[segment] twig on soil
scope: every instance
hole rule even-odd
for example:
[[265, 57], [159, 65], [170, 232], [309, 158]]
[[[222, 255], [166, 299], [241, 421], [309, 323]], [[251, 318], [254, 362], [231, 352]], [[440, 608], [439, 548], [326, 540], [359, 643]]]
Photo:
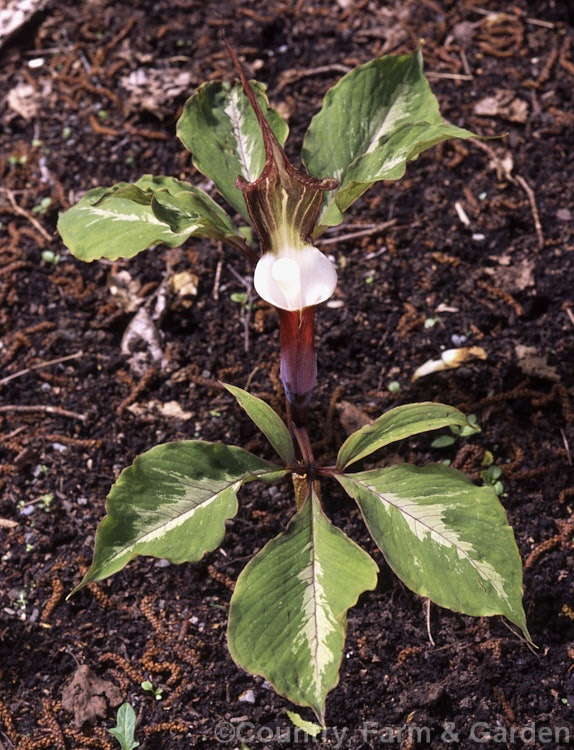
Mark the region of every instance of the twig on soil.
[[48, 233], [42, 226], [29, 212], [22, 208], [17, 204], [13, 193], [10, 189], [1, 186], [0, 191], [6, 194], [9, 202], [16, 213], [26, 218], [42, 236], [47, 242], [52, 242], [54, 238], [48, 234]]
[[245, 389], [245, 390], [249, 391], [250, 385], [255, 374], [261, 369], [262, 365], [258, 364], [260, 365], [256, 365], [254, 369], [250, 372], [246, 382]]
[[65, 417], [72, 419], [76, 419], [80, 421], [85, 422], [87, 419], [86, 415], [81, 414], [49, 405], [0, 405], [0, 414], [5, 413], [15, 413], [28, 414], [41, 413]]
[[474, 77], [470, 68], [467, 57], [463, 49], [459, 49], [459, 53], [465, 74], [471, 78], [469, 79], [473, 79]]
[[83, 356], [83, 351], [79, 351], [79, 352], [59, 358], [42, 362], [19, 371], [0, 380], [0, 387], [11, 381], [27, 374], [35, 370], [58, 364]]
[[220, 300], [219, 299], [219, 290], [221, 274], [223, 264], [223, 260], [219, 259], [216, 267], [215, 276], [212, 294], [212, 298], [216, 301]]
[[428, 597], [425, 602], [427, 632], [430, 644], [434, 647], [436, 644], [433, 638], [431, 630], [431, 622], [430, 618], [431, 606], [431, 601]]
[[496, 153], [492, 147], [487, 144], [472, 138], [470, 142], [474, 144], [487, 153], [493, 161], [498, 173], [502, 175], [511, 182], [519, 185], [525, 192], [529, 201], [533, 218], [538, 241], [538, 247], [541, 251], [544, 246], [544, 238], [538, 210], [534, 193], [531, 187], [523, 177], [519, 175], [511, 175], [512, 166], [509, 167]]
[[249, 327], [251, 319], [251, 313], [253, 302], [253, 293], [251, 280], [243, 277], [231, 266], [228, 268], [238, 281], [245, 287], [247, 294], [247, 300], [244, 306], [242, 304], [242, 318], [244, 329], [244, 349], [245, 353], [249, 352], [250, 345], [249, 334]]
[[539, 26], [544, 28], [555, 29], [555, 24], [551, 22], [538, 19], [530, 17], [525, 18], [525, 22], [529, 24]]
[[572, 467], [572, 459], [568, 440], [564, 431], [561, 427], [560, 431], [562, 439], [564, 444], [568, 462]]
[[430, 71], [426, 73], [426, 77], [430, 79], [445, 79], [456, 80], [469, 81], [473, 80], [473, 76], [468, 74], [464, 74], [441, 72], [436, 72]]
[[351, 69], [350, 67], [340, 64], [330, 64], [332, 65], [327, 65], [304, 69], [299, 71], [295, 70], [285, 71], [280, 82], [277, 87], [275, 93], [279, 93], [282, 89], [291, 84], [304, 78], [323, 74], [336, 73], [340, 73], [344, 74], [348, 73]]
[[361, 230], [340, 235], [333, 237], [317, 240], [315, 244], [318, 246], [322, 246], [334, 244], [352, 239], [369, 236], [380, 233], [393, 226], [398, 222], [395, 218], [379, 224], [376, 224]]
[[462, 205], [459, 201], [456, 201], [454, 205], [457, 214], [459, 219], [466, 229], [470, 228], [471, 224], [470, 220], [464, 209]]
[[533, 190], [522, 176], [516, 175], [515, 180], [525, 191], [529, 200], [534, 221], [538, 242], [539, 250], [542, 250], [544, 246], [544, 239], [535, 197]]

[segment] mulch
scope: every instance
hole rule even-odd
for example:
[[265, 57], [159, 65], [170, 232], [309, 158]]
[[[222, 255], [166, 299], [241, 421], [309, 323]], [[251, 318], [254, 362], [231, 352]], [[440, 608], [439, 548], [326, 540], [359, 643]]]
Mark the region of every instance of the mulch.
[[[381, 566], [380, 583], [351, 609], [340, 683], [328, 697], [324, 747], [364, 748], [392, 743], [382, 729], [392, 727], [395, 746], [443, 748], [445, 727], [451, 727], [461, 748], [480, 746], [475, 732], [490, 732], [492, 747], [528, 747], [524, 726], [551, 731], [552, 747], [566, 747], [565, 729], [574, 737], [573, 477], [574, 397], [574, 186], [573, 129], [574, 35], [565, 3], [516, 1], [510, 6], [490, 0], [406, 0], [395, 7], [370, 2], [193, 3], [182, 0], [126, 3], [50, 0], [0, 48], [0, 748], [73, 750], [118, 747], [110, 734], [119, 700], [131, 702], [138, 716], [136, 735], [143, 749], [218, 748], [218, 721], [233, 729], [230, 747], [297, 747], [303, 743], [284, 712], [294, 706], [233, 664], [225, 647], [225, 626], [233, 582], [252, 554], [283, 529], [295, 509], [287, 481], [274, 490], [249, 484], [221, 548], [194, 565], [171, 566], [149, 558], [135, 560], [122, 572], [64, 601], [90, 563], [94, 536], [112, 480], [139, 453], [160, 442], [192, 437], [238, 444], [269, 458], [272, 451], [218, 384], [220, 380], [248, 388], [283, 412], [276, 315], [254, 296], [249, 310], [236, 293], [250, 293], [250, 269], [243, 258], [203, 239], [174, 250], [157, 247], [128, 262], [79, 264], [55, 235], [57, 216], [91, 187], [135, 180], [143, 173], [168, 174], [210, 189], [173, 133], [185, 99], [203, 80], [232, 79], [233, 69], [219, 34], [222, 28], [250, 76], [266, 82], [271, 101], [290, 122], [288, 153], [297, 162], [305, 129], [326, 91], [346, 69], [382, 54], [411, 51], [424, 38], [425, 68], [446, 119], [492, 139], [437, 146], [409, 166], [403, 181], [375, 186], [350, 210], [347, 223], [324, 236], [322, 247], [340, 266], [336, 296], [318, 311], [319, 372], [311, 429], [316, 454], [331, 460], [352, 421], [373, 418], [393, 405], [421, 400], [440, 400], [476, 414], [483, 433], [441, 449], [424, 436], [396, 448], [399, 457], [419, 463], [447, 459], [478, 481], [489, 460], [500, 467], [504, 504], [524, 562], [524, 602], [535, 651], [498, 618], [470, 618], [431, 606], [428, 634], [425, 605], [393, 576], [369, 539], [356, 508], [330, 483], [323, 486], [325, 509], [333, 521], [365, 547]], [[154, 360], [144, 342], [122, 352], [123, 337], [136, 311], [163, 299], [166, 307], [156, 322], [163, 357]], [[415, 368], [457, 346], [482, 347], [488, 357], [412, 381]], [[140, 686], [145, 679], [161, 691], [160, 700]]]

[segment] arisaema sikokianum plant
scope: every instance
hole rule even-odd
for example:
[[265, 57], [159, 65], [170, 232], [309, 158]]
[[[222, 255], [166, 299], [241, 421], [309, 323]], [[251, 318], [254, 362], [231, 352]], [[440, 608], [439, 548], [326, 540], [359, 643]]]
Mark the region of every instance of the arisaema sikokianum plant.
[[[322, 466], [315, 459], [306, 425], [317, 373], [314, 328], [316, 309], [333, 294], [337, 283], [336, 268], [314, 243], [327, 228], [340, 224], [350, 206], [376, 181], [400, 179], [408, 162], [430, 147], [450, 138], [468, 139], [474, 134], [444, 121], [423, 72], [421, 49], [410, 54], [381, 57], [348, 72], [326, 95], [305, 136], [302, 153], [305, 171], [296, 168], [283, 151], [289, 126], [269, 104], [263, 84], [247, 81], [232, 51], [239, 81], [206, 83], [188, 100], [177, 126], [178, 136], [193, 156], [194, 166], [212, 182], [231, 212], [194, 184], [170, 177], [145, 175], [136, 182], [92, 189], [58, 220], [59, 233], [74, 255], [83, 260], [129, 258], [158, 243], [177, 247], [193, 237], [218, 240], [241, 252], [254, 264], [254, 286], [259, 295], [277, 310], [280, 329], [281, 375], [286, 397], [286, 423], [267, 404], [237, 386], [225, 386], [268, 439], [278, 456], [275, 461], [264, 460], [241, 448], [191, 439], [154, 446], [123, 471], [108, 496], [107, 513], [97, 532], [92, 566], [75, 590], [117, 572], [137, 555], [151, 555], [179, 563], [197, 560], [222, 544], [226, 522], [236, 514], [239, 488], [252, 481], [275, 482], [290, 474], [297, 478], [294, 514], [281, 534], [267, 542], [240, 574], [229, 606], [228, 643], [233, 660], [247, 671], [265, 676], [277, 691], [297, 704], [311, 707], [323, 722], [327, 694], [337, 683], [345, 638], [347, 613], [361, 594], [377, 585], [377, 562], [328, 519], [320, 498], [336, 481], [357, 504], [368, 529], [389, 566], [411, 590], [441, 606], [470, 615], [504, 615], [529, 638], [522, 603], [522, 568], [514, 536], [496, 492], [489, 486], [478, 487], [463, 474], [440, 463], [420, 467], [406, 463], [360, 471], [359, 463], [379, 450], [417, 434], [445, 427], [472, 429], [463, 413], [452, 407], [430, 402], [398, 406], [350, 436], [341, 446], [334, 465]], [[251, 224], [257, 245], [249, 245], [235, 219]]]

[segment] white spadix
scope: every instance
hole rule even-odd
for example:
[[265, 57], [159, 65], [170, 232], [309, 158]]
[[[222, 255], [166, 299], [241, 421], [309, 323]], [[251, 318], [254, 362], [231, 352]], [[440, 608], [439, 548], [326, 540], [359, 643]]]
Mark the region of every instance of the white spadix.
[[290, 247], [283, 248], [280, 253], [267, 253], [261, 257], [256, 266], [254, 276], [254, 286], [261, 298], [278, 308], [291, 311], [298, 310], [324, 302], [333, 294], [337, 281], [336, 268], [314, 245], [305, 245], [301, 250]]

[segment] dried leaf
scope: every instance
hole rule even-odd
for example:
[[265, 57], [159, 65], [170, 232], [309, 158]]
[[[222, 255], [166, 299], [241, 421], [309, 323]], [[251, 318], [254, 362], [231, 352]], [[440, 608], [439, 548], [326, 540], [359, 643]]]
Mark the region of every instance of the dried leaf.
[[499, 261], [500, 265], [508, 267], [502, 268], [492, 268], [484, 269], [487, 273], [495, 278], [497, 286], [511, 294], [522, 291], [535, 285], [534, 273], [535, 265], [535, 261], [526, 259], [519, 263], [514, 265], [507, 265], [507, 256], [501, 256]]
[[446, 350], [441, 355], [441, 359], [427, 361], [416, 370], [412, 377], [413, 382], [420, 378], [435, 372], [450, 369], [455, 369], [467, 362], [474, 359], [487, 359], [487, 352], [481, 347], [468, 347]]
[[503, 89], [499, 89], [494, 96], [487, 97], [477, 102], [474, 108], [474, 114], [481, 116], [499, 117], [510, 122], [525, 123], [528, 118], [528, 106], [527, 102], [517, 97], [514, 91]]
[[71, 681], [62, 691], [62, 706], [64, 710], [74, 713], [74, 725], [79, 729], [86, 723], [95, 724], [98, 718], [105, 718], [109, 707], [114, 708], [122, 702], [122, 697], [120, 689], [114, 683], [100, 679], [87, 665], [79, 665]]
[[136, 416], [145, 420], [152, 421], [159, 415], [167, 418], [178, 419], [182, 421], [187, 421], [193, 417], [193, 413], [183, 410], [179, 403], [176, 401], [163, 402], [153, 399], [143, 404], [132, 404], [126, 408]]
[[132, 111], [145, 110], [152, 112], [157, 116], [161, 118], [164, 105], [175, 98], [190, 91], [196, 81], [194, 75], [189, 71], [174, 69], [139, 68], [120, 79], [121, 86], [129, 92], [128, 101], [128, 106]]
[[109, 280], [108, 279], [110, 293], [115, 297], [118, 304], [125, 313], [135, 313], [141, 306], [143, 301], [139, 294], [141, 287], [140, 282], [132, 278], [131, 274], [125, 269], [110, 273]]
[[197, 296], [198, 290], [198, 278], [197, 274], [187, 271], [183, 271], [173, 275], [169, 280], [169, 287], [171, 292], [176, 296], [172, 303], [172, 307], [177, 307], [180, 305], [185, 308], [191, 307], [192, 303], [192, 297]]
[[447, 41], [447, 46], [451, 36], [459, 44], [466, 48], [471, 42], [479, 25], [479, 22], [462, 21], [454, 25]]
[[348, 401], [341, 401], [336, 407], [338, 412], [339, 420], [344, 431], [347, 436], [364, 426], [368, 424], [372, 424], [373, 420], [356, 406]]
[[527, 375], [544, 379], [554, 382], [560, 382], [560, 377], [556, 367], [548, 364], [547, 355], [541, 355], [535, 347], [517, 344], [515, 350], [518, 366], [523, 373]]
[[16, 32], [26, 23], [31, 19], [34, 14], [42, 9], [46, 4], [48, 0], [4, 0], [2, 9], [0, 7], [0, 48], [7, 41], [10, 36]]
[[157, 367], [162, 369], [166, 364], [159, 333], [153, 320], [146, 308], [142, 307], [134, 317], [126, 329], [121, 342], [121, 353], [129, 358], [130, 369], [136, 377], [142, 377], [150, 367]]
[[42, 87], [38, 89], [27, 83], [18, 84], [9, 91], [7, 97], [7, 103], [11, 110], [24, 119], [28, 121], [37, 117], [46, 98], [50, 95], [52, 88], [51, 82], [44, 78]]

